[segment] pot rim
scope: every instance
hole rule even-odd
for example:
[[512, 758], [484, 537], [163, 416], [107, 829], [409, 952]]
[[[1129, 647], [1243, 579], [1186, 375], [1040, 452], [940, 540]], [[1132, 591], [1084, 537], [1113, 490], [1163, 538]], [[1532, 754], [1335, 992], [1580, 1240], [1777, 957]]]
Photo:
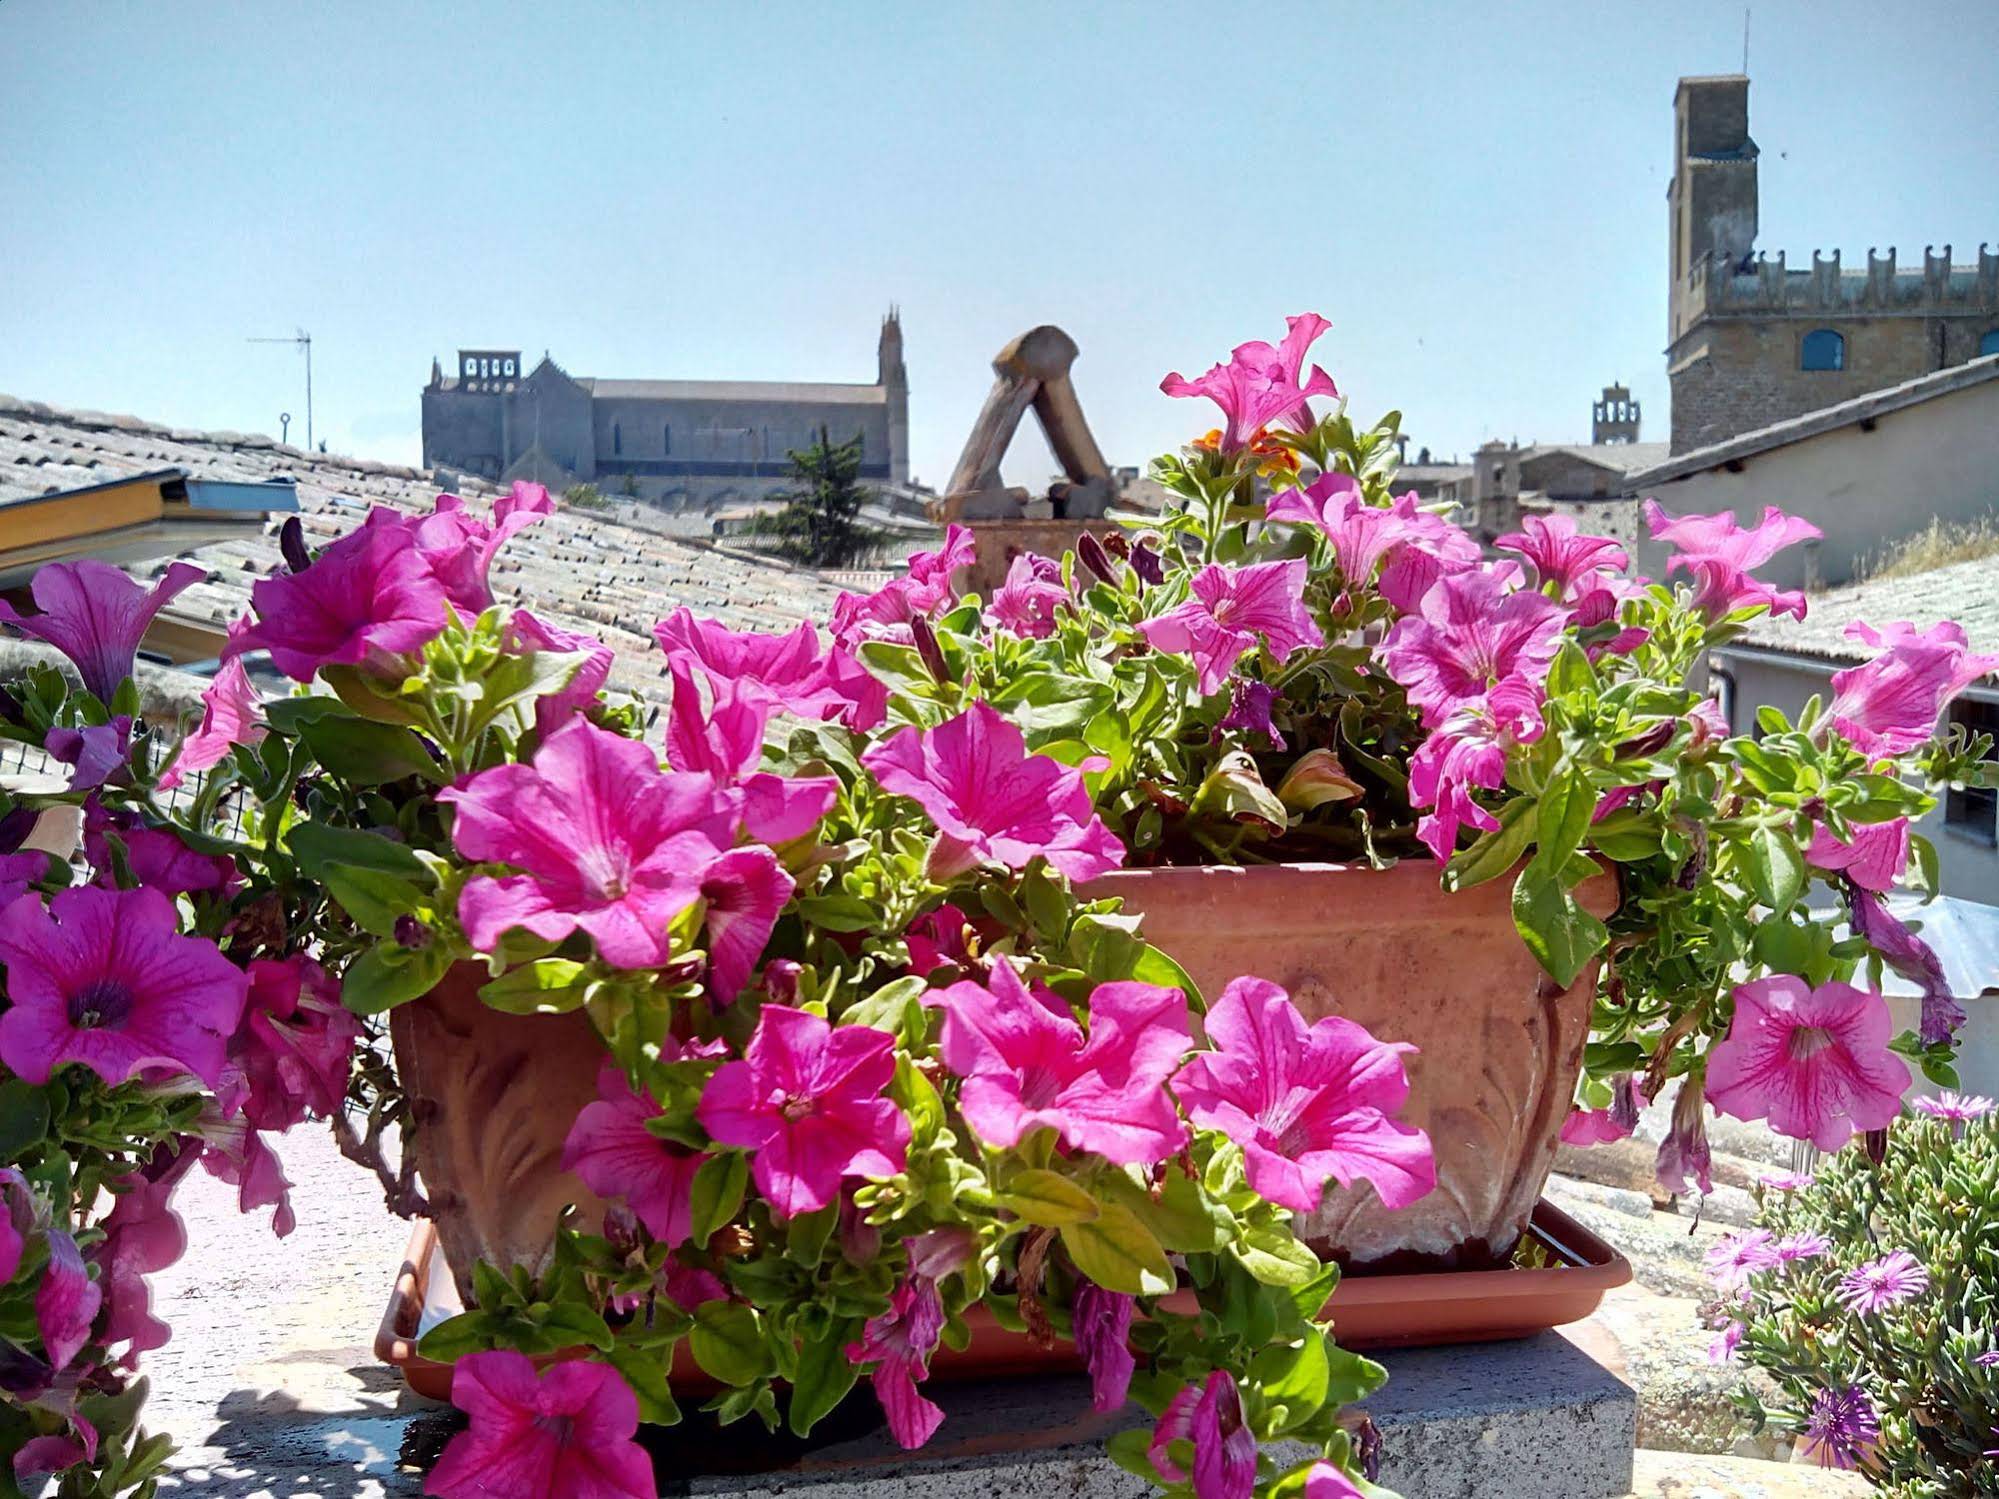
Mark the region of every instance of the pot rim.
[[[1511, 913], [1511, 878], [1527, 861], [1505, 874], [1460, 891], [1446, 891], [1439, 882], [1443, 866], [1433, 859], [1405, 857], [1382, 869], [1365, 864], [1322, 861], [1281, 862], [1249, 865], [1208, 864], [1129, 867], [1111, 871], [1078, 887], [1082, 896], [1137, 895], [1147, 886], [1240, 884], [1244, 886], [1280, 885], [1357, 885], [1367, 882], [1394, 882], [1398, 899], [1423, 901], [1425, 896], [1454, 903], [1454, 908], [1468, 912], [1473, 904]], [[1601, 918], [1610, 915], [1620, 904], [1620, 884], [1615, 867], [1599, 859], [1599, 872], [1577, 887], [1578, 904]], [[1372, 919], [1387, 924], [1394, 920], [1388, 909], [1374, 911]], [[1423, 913], [1426, 920], [1434, 916], [1434, 908]]]

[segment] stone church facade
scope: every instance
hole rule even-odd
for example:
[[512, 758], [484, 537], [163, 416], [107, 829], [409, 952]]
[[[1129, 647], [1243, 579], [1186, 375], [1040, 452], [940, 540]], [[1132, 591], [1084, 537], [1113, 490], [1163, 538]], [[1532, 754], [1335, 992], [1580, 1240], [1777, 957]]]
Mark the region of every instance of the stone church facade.
[[517, 350], [459, 350], [456, 376], [447, 376], [436, 361], [422, 397], [423, 464], [502, 482], [526, 479], [557, 490], [588, 482], [607, 495], [635, 496], [671, 509], [713, 511], [758, 501], [788, 486], [788, 451], [807, 447], [824, 428], [833, 441], [863, 440], [862, 479], [897, 487], [908, 484], [908, 383], [899, 318], [892, 310], [879, 331], [877, 379], [871, 383], [628, 380], [571, 376], [547, 355], [529, 372]]
[[1924, 249], [1921, 267], [1898, 268], [1894, 246], [1881, 256], [1869, 248], [1865, 269], [1844, 267], [1837, 249], [1827, 257], [1814, 250], [1810, 268], [1790, 269], [1783, 251], [1771, 258], [1755, 249], [1758, 232], [1758, 149], [1748, 132], [1748, 78], [1731, 76], [1681, 78], [1675, 100], [1675, 169], [1668, 191], [1671, 268], [1668, 369], [1672, 400], [1671, 450], [1676, 455], [1985, 355], [1999, 353], [1999, 255], [1980, 245], [1975, 263], [1953, 264], [1951, 245]]

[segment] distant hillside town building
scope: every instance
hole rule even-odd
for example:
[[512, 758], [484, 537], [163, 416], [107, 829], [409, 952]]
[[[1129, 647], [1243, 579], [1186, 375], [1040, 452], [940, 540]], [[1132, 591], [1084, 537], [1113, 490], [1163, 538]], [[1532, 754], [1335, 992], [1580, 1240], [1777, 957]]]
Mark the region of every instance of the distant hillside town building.
[[862, 479], [900, 488], [908, 485], [908, 385], [899, 315], [892, 309], [879, 330], [877, 379], [871, 383], [616, 379], [572, 376], [547, 355], [528, 372], [518, 350], [460, 349], [456, 376], [447, 376], [436, 361], [422, 397], [423, 464], [503, 483], [525, 478], [558, 489], [589, 483], [604, 493], [641, 498], [670, 509], [711, 512], [764, 499], [788, 484], [788, 452], [811, 445], [823, 428], [834, 442], [863, 440]]
[[1869, 248], [1865, 269], [1842, 267], [1840, 252], [1813, 252], [1810, 269], [1790, 269], [1783, 251], [1771, 258], [1758, 251], [1758, 147], [1749, 134], [1747, 76], [1682, 77], [1675, 98], [1675, 162], [1669, 187], [1670, 259], [1668, 372], [1671, 391], [1671, 450], [1675, 455], [1704, 447], [1985, 355], [1999, 353], [1999, 255], [1980, 245], [1975, 264], [1952, 264], [1952, 247], [1924, 248], [1921, 268], [1898, 269], [1894, 246], [1881, 256]]

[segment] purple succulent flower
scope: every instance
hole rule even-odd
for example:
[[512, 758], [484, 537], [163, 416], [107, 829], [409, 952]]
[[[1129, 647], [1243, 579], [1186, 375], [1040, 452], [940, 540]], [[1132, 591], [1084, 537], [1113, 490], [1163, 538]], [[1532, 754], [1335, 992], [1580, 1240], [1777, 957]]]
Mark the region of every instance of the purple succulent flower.
[[1898, 1250], [1876, 1260], [1861, 1264], [1842, 1277], [1837, 1294], [1839, 1300], [1857, 1314], [1878, 1312], [1900, 1304], [1926, 1291], [1929, 1286], [1928, 1273], [1912, 1254], [1904, 1250]]
[[1878, 1417], [1866, 1393], [1856, 1388], [1841, 1390], [1826, 1389], [1818, 1392], [1806, 1428], [1805, 1454], [1815, 1459], [1822, 1468], [1854, 1469], [1872, 1450], [1880, 1436]]

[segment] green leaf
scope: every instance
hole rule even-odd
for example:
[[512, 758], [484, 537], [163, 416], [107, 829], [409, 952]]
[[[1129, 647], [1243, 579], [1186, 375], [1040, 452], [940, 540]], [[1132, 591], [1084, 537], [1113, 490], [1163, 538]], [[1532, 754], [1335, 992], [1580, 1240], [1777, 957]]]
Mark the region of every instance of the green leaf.
[[1164, 1295], [1172, 1290], [1175, 1282], [1172, 1266], [1158, 1239], [1120, 1202], [1099, 1203], [1099, 1215], [1092, 1220], [1064, 1225], [1060, 1231], [1061, 1241], [1080, 1273], [1107, 1289], [1135, 1295]]
[[787, 1421], [794, 1435], [806, 1437], [816, 1423], [838, 1406], [855, 1384], [860, 1367], [846, 1357], [845, 1346], [859, 1336], [861, 1318], [836, 1320], [821, 1337], [805, 1341], [799, 1353]]
[[439, 1324], [421, 1338], [417, 1351], [421, 1357], [439, 1363], [451, 1363], [468, 1354], [487, 1350], [496, 1346], [497, 1320], [491, 1312], [475, 1310], [462, 1313]]
[[18, 1078], [8, 1078], [0, 1082], [0, 1161], [20, 1162], [46, 1137], [51, 1119], [50, 1100], [45, 1090]]
[[410, 728], [363, 719], [325, 716], [308, 719], [299, 725], [299, 734], [321, 766], [335, 777], [356, 786], [375, 786], [418, 776], [440, 786], [449, 783], [449, 775]]
[[1383, 1386], [1388, 1378], [1388, 1372], [1382, 1365], [1352, 1351], [1334, 1345], [1327, 1348], [1329, 1375], [1326, 1399], [1331, 1406], [1340, 1407], [1361, 1401]]
[[1503, 875], [1518, 863], [1535, 837], [1537, 801], [1523, 797], [1508, 802], [1499, 812], [1500, 829], [1481, 834], [1471, 846], [1455, 854], [1446, 866], [1443, 877], [1444, 888], [1454, 891], [1465, 890]]
[[1018, 1172], [1008, 1178], [1005, 1188], [994, 1193], [996, 1205], [1031, 1223], [1056, 1227], [1089, 1221], [1099, 1216], [1099, 1203], [1086, 1190], [1069, 1178], [1051, 1170], [1030, 1169]]
[[1539, 802], [1535, 835], [1537, 857], [1551, 867], [1559, 869], [1576, 852], [1589, 828], [1598, 797], [1586, 773], [1572, 765], [1551, 777]]
[[619, 1341], [603, 1353], [603, 1360], [615, 1369], [637, 1397], [641, 1422], [661, 1426], [675, 1425], [681, 1420], [681, 1414], [671, 1392], [667, 1369], [670, 1350], [641, 1349]]
[[293, 826], [286, 834], [287, 843], [304, 876], [322, 885], [347, 914], [371, 936], [392, 937], [397, 918], [422, 908], [425, 894], [436, 890], [436, 876], [409, 847], [375, 833], [307, 821]]
[[524, 704], [565, 687], [588, 659], [588, 651], [568, 652], [535, 651], [524, 655], [508, 653], [500, 656], [481, 681], [482, 695], [472, 717], [467, 738], [469, 743], [502, 713], [517, 704]]
[[882, 914], [877, 907], [856, 897], [844, 894], [829, 894], [798, 898], [796, 908], [801, 918], [810, 925], [834, 932], [858, 932], [879, 929], [882, 924]]
[[1107, 1193], [1132, 1210], [1143, 1224], [1154, 1233], [1169, 1252], [1187, 1254], [1217, 1252], [1236, 1237], [1237, 1223], [1225, 1205], [1208, 1195], [1199, 1181], [1176, 1171], [1169, 1171], [1157, 1189], [1157, 1196], [1121, 1173], [1106, 1178]]
[[689, 1335], [690, 1348], [697, 1364], [710, 1376], [726, 1384], [739, 1387], [748, 1386], [772, 1372], [772, 1362], [757, 1317], [746, 1304], [715, 1299], [702, 1304], [693, 1311], [694, 1326]]
[[566, 1013], [580, 1007], [586, 999], [589, 985], [582, 979], [588, 968], [586, 963], [560, 958], [545, 958], [520, 965], [480, 987], [479, 996], [488, 1007], [503, 1013], [525, 1015]]
[[606, 1352], [613, 1346], [614, 1337], [604, 1318], [590, 1306], [575, 1301], [559, 1301], [551, 1304], [540, 1322], [541, 1328], [557, 1349], [584, 1346]]
[[1544, 970], [1564, 989], [1570, 987], [1609, 940], [1604, 923], [1578, 905], [1564, 880], [1564, 876], [1547, 868], [1538, 856], [1522, 871], [1512, 891], [1512, 910], [1517, 931]]
[[1764, 825], [1752, 829], [1746, 842], [1741, 847], [1751, 886], [1760, 901], [1777, 913], [1788, 910], [1803, 890], [1807, 874], [1802, 855], [1788, 829]]
[[690, 1237], [696, 1247], [703, 1246], [714, 1233], [733, 1219], [740, 1207], [746, 1191], [749, 1174], [748, 1159], [741, 1151], [726, 1151], [711, 1156], [696, 1172], [691, 1189], [690, 1218]]
[[1265, 1436], [1277, 1437], [1308, 1420], [1325, 1404], [1330, 1382], [1330, 1372], [1326, 1337], [1315, 1327], [1294, 1344], [1267, 1347], [1250, 1360], [1249, 1376], [1267, 1402], [1287, 1408], [1288, 1416], [1282, 1425]]
[[1597, 682], [1597, 672], [1584, 651], [1572, 638], [1564, 642], [1551, 664], [1546, 684], [1546, 691], [1550, 697], [1562, 697], [1594, 688]]
[[1287, 1225], [1277, 1224], [1249, 1224], [1239, 1241], [1229, 1246], [1229, 1252], [1253, 1278], [1262, 1284], [1290, 1288], [1304, 1286], [1320, 1275], [1323, 1267], [1311, 1250], [1299, 1241]]
[[364, 1015], [379, 1014], [429, 993], [442, 979], [451, 965], [451, 953], [439, 942], [418, 950], [407, 949], [392, 941], [384, 941], [365, 951], [350, 963], [342, 977], [342, 1002], [352, 1012]]
[[1159, 987], [1181, 989], [1197, 1012], [1205, 1012], [1205, 1002], [1199, 987], [1185, 969], [1161, 948], [1145, 944], [1131, 965], [1130, 978]]

